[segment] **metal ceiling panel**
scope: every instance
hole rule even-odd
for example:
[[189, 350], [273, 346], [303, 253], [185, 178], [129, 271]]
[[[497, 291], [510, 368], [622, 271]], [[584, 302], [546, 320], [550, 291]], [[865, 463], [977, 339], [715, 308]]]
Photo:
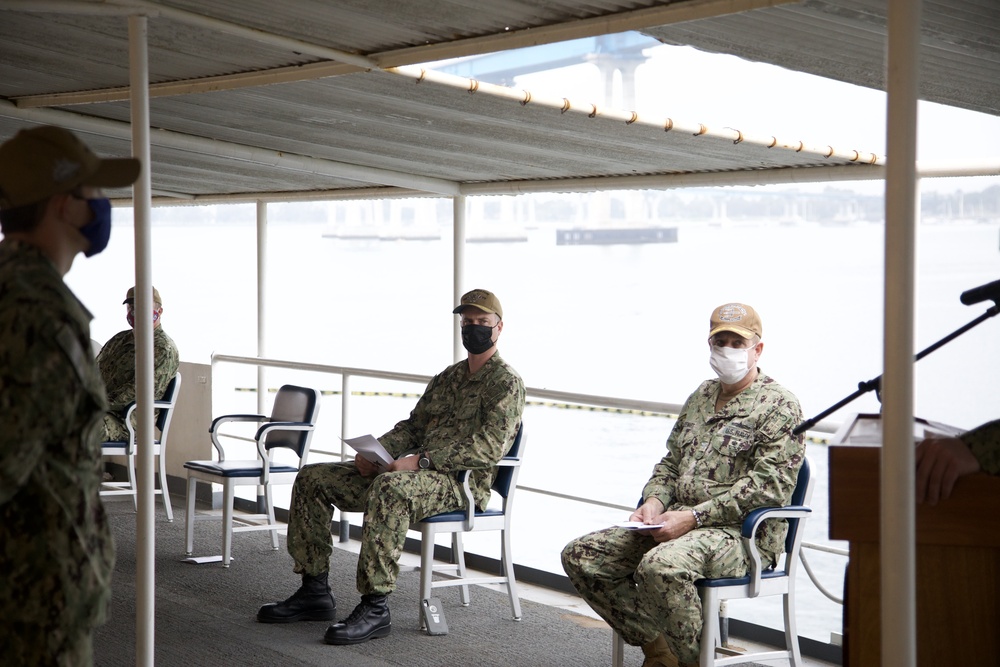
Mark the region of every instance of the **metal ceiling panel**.
[[[886, 4], [885, 0], [804, 0], [800, 3], [645, 29], [641, 31], [667, 44], [688, 45], [711, 52], [723, 53], [880, 90], [885, 90]], [[926, 100], [1000, 116], [1000, 4], [995, 0], [923, 0], [920, 97]]]
[[[451, 54], [478, 53], [512, 43], [594, 33], [605, 26], [665, 20], [674, 9], [720, 11], [713, 0], [673, 2], [599, 0], [554, 2], [435, 0], [329, 2], [318, 0], [169, 0], [164, 2], [68, 0], [0, 3], [0, 137], [32, 123], [56, 122], [83, 132], [98, 151], [114, 155], [129, 154], [128, 31], [123, 5], [147, 11], [151, 104], [153, 189], [183, 197], [197, 197], [386, 188], [453, 194], [470, 185], [685, 174], [728, 173], [866, 163], [873, 157], [852, 147], [800, 144], [801, 137], [745, 137], [734, 130], [701, 127], [697, 118], [640, 118], [574, 101], [569, 111], [537, 90], [529, 95], [457, 78], [429, 76], [418, 84], [410, 68], [404, 75], [378, 70], [391, 64], [415, 62], [447, 45]], [[761, 41], [771, 16], [798, 23], [798, 28], [772, 27], [771, 42], [783, 42], [775, 33], [790, 32], [789, 47], [773, 58], [814, 62], [809, 44], [836, 23], [845, 52], [864, 54], [878, 25], [862, 0], [806, 1], [798, 9], [756, 9], [734, 17], [688, 20], [668, 30], [731, 25], [715, 37], [722, 45]], [[950, 36], [969, 29], [970, 52], [989, 61], [995, 41], [949, 15], [938, 30]], [[768, 5], [783, 0], [732, 0], [726, 8]], [[873, 70], [866, 55], [851, 66], [860, 74]], [[663, 27], [646, 31], [663, 40], [678, 37]], [[749, 19], [757, 37], [741, 38]], [[958, 0], [971, 8], [994, 0]], [[846, 54], [838, 63], [848, 71]]]

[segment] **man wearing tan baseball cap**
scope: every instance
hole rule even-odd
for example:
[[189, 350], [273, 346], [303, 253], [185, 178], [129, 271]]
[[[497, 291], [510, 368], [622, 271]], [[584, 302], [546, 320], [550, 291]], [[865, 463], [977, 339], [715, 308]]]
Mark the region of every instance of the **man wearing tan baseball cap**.
[[115, 548], [99, 493], [102, 478], [99, 434], [108, 398], [91, 350], [90, 321], [93, 317], [62, 280], [78, 253], [94, 254], [105, 248], [110, 232], [110, 204], [98, 188], [128, 186], [139, 176], [139, 162], [133, 158], [102, 160], [65, 128], [37, 127], [23, 130], [0, 146], [0, 367], [0, 470], [5, 471], [0, 507], [0, 572], [18, 572], [0, 587], [0, 641], [6, 663], [22, 665], [46, 664], [89, 665], [92, 661], [91, 637], [94, 629], [105, 620]]
[[[562, 552], [563, 567], [582, 598], [630, 644], [643, 647], [644, 667], [683, 667], [699, 664], [702, 627], [701, 603], [694, 582], [700, 579], [746, 576], [750, 559], [740, 539], [740, 522], [754, 508], [788, 504], [805, 452], [803, 437], [792, 434], [802, 417], [797, 397], [758, 370], [757, 363], [763, 350], [761, 317], [747, 304], [731, 302], [713, 309], [709, 329], [710, 365], [719, 377], [704, 381], [687, 399], [668, 438], [665, 453], [642, 490], [642, 503], [628, 520], [643, 527], [642, 531], [617, 527], [594, 532], [570, 542]], [[785, 528], [783, 522], [766, 522], [757, 534], [756, 540], [765, 568], [775, 566], [784, 542]]]

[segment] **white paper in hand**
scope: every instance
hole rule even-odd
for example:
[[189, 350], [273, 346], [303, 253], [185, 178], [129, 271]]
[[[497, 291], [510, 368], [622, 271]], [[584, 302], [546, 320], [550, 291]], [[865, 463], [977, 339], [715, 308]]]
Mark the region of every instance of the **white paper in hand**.
[[395, 462], [393, 458], [374, 436], [370, 435], [366, 435], [348, 439], [340, 438], [359, 454], [369, 461], [376, 464], [384, 466], [388, 466]]
[[629, 521], [615, 523], [615, 526], [631, 530], [636, 530], [640, 531], [657, 529], [662, 527], [664, 524], [645, 524], [641, 522]]

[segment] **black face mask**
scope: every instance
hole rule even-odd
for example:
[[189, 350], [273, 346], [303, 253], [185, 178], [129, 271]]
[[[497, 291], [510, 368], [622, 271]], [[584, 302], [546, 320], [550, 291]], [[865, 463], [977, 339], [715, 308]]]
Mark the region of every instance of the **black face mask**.
[[493, 327], [481, 325], [470, 324], [462, 327], [461, 332], [463, 345], [467, 351], [473, 354], [480, 354], [485, 352], [493, 346], [492, 335]]

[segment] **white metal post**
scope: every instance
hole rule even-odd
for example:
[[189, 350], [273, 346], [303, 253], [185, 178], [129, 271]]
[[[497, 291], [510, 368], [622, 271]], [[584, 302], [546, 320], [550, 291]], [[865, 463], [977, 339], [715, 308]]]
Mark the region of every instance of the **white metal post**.
[[[465, 273], [464, 269], [465, 261], [466, 220], [467, 214], [466, 197], [461, 195], [453, 197], [453, 304], [458, 304], [464, 291]], [[463, 349], [460, 331], [456, 324], [453, 337], [453, 357], [456, 363], [465, 356]]]
[[[341, 457], [340, 461], [345, 461], [347, 456], [347, 446], [342, 440], [349, 437], [349, 407], [351, 390], [350, 385], [351, 376], [343, 373], [342, 378], [342, 397], [341, 416], [342, 420], [341, 433], [342, 441], [340, 447]], [[339, 509], [340, 519], [339, 542], [344, 543], [349, 542], [350, 538], [350, 521], [349, 514]]]
[[149, 94], [147, 18], [143, 16], [129, 16], [130, 69], [130, 96], [133, 155], [141, 161], [140, 175], [133, 187], [135, 274], [136, 397], [137, 407], [137, 503], [138, 509], [136, 539], [136, 665], [152, 665], [154, 660], [155, 608], [155, 543], [153, 421], [153, 341], [150, 220], [151, 216], [151, 191], [149, 127]]
[[[266, 334], [265, 330], [266, 314], [266, 300], [265, 289], [267, 282], [266, 266], [267, 262], [267, 230], [268, 216], [267, 203], [263, 201], [256, 201], [256, 221], [257, 243], [256, 253], [257, 263], [257, 357], [262, 358], [266, 357]], [[266, 400], [267, 396], [266, 369], [262, 366], [257, 366], [257, 414], [266, 414]], [[267, 512], [266, 505], [265, 491], [263, 485], [258, 485], [256, 496], [257, 512], [262, 514]]]
[[884, 369], [882, 395], [883, 442], [881, 468], [881, 663], [887, 665], [916, 666], [915, 539], [915, 460], [913, 443], [914, 333], [917, 193], [916, 150], [921, 0], [889, 0], [887, 20], [888, 49], [887, 62], [887, 149], [885, 235], [885, 284]]
[[[263, 201], [256, 201], [256, 222], [257, 244], [256, 251], [257, 267], [257, 356], [263, 358], [267, 357], [265, 324], [266, 320], [266, 297], [265, 288], [267, 281], [267, 232], [268, 216], [267, 203]], [[266, 369], [262, 366], [257, 366], [257, 414], [265, 414], [266, 406]]]

